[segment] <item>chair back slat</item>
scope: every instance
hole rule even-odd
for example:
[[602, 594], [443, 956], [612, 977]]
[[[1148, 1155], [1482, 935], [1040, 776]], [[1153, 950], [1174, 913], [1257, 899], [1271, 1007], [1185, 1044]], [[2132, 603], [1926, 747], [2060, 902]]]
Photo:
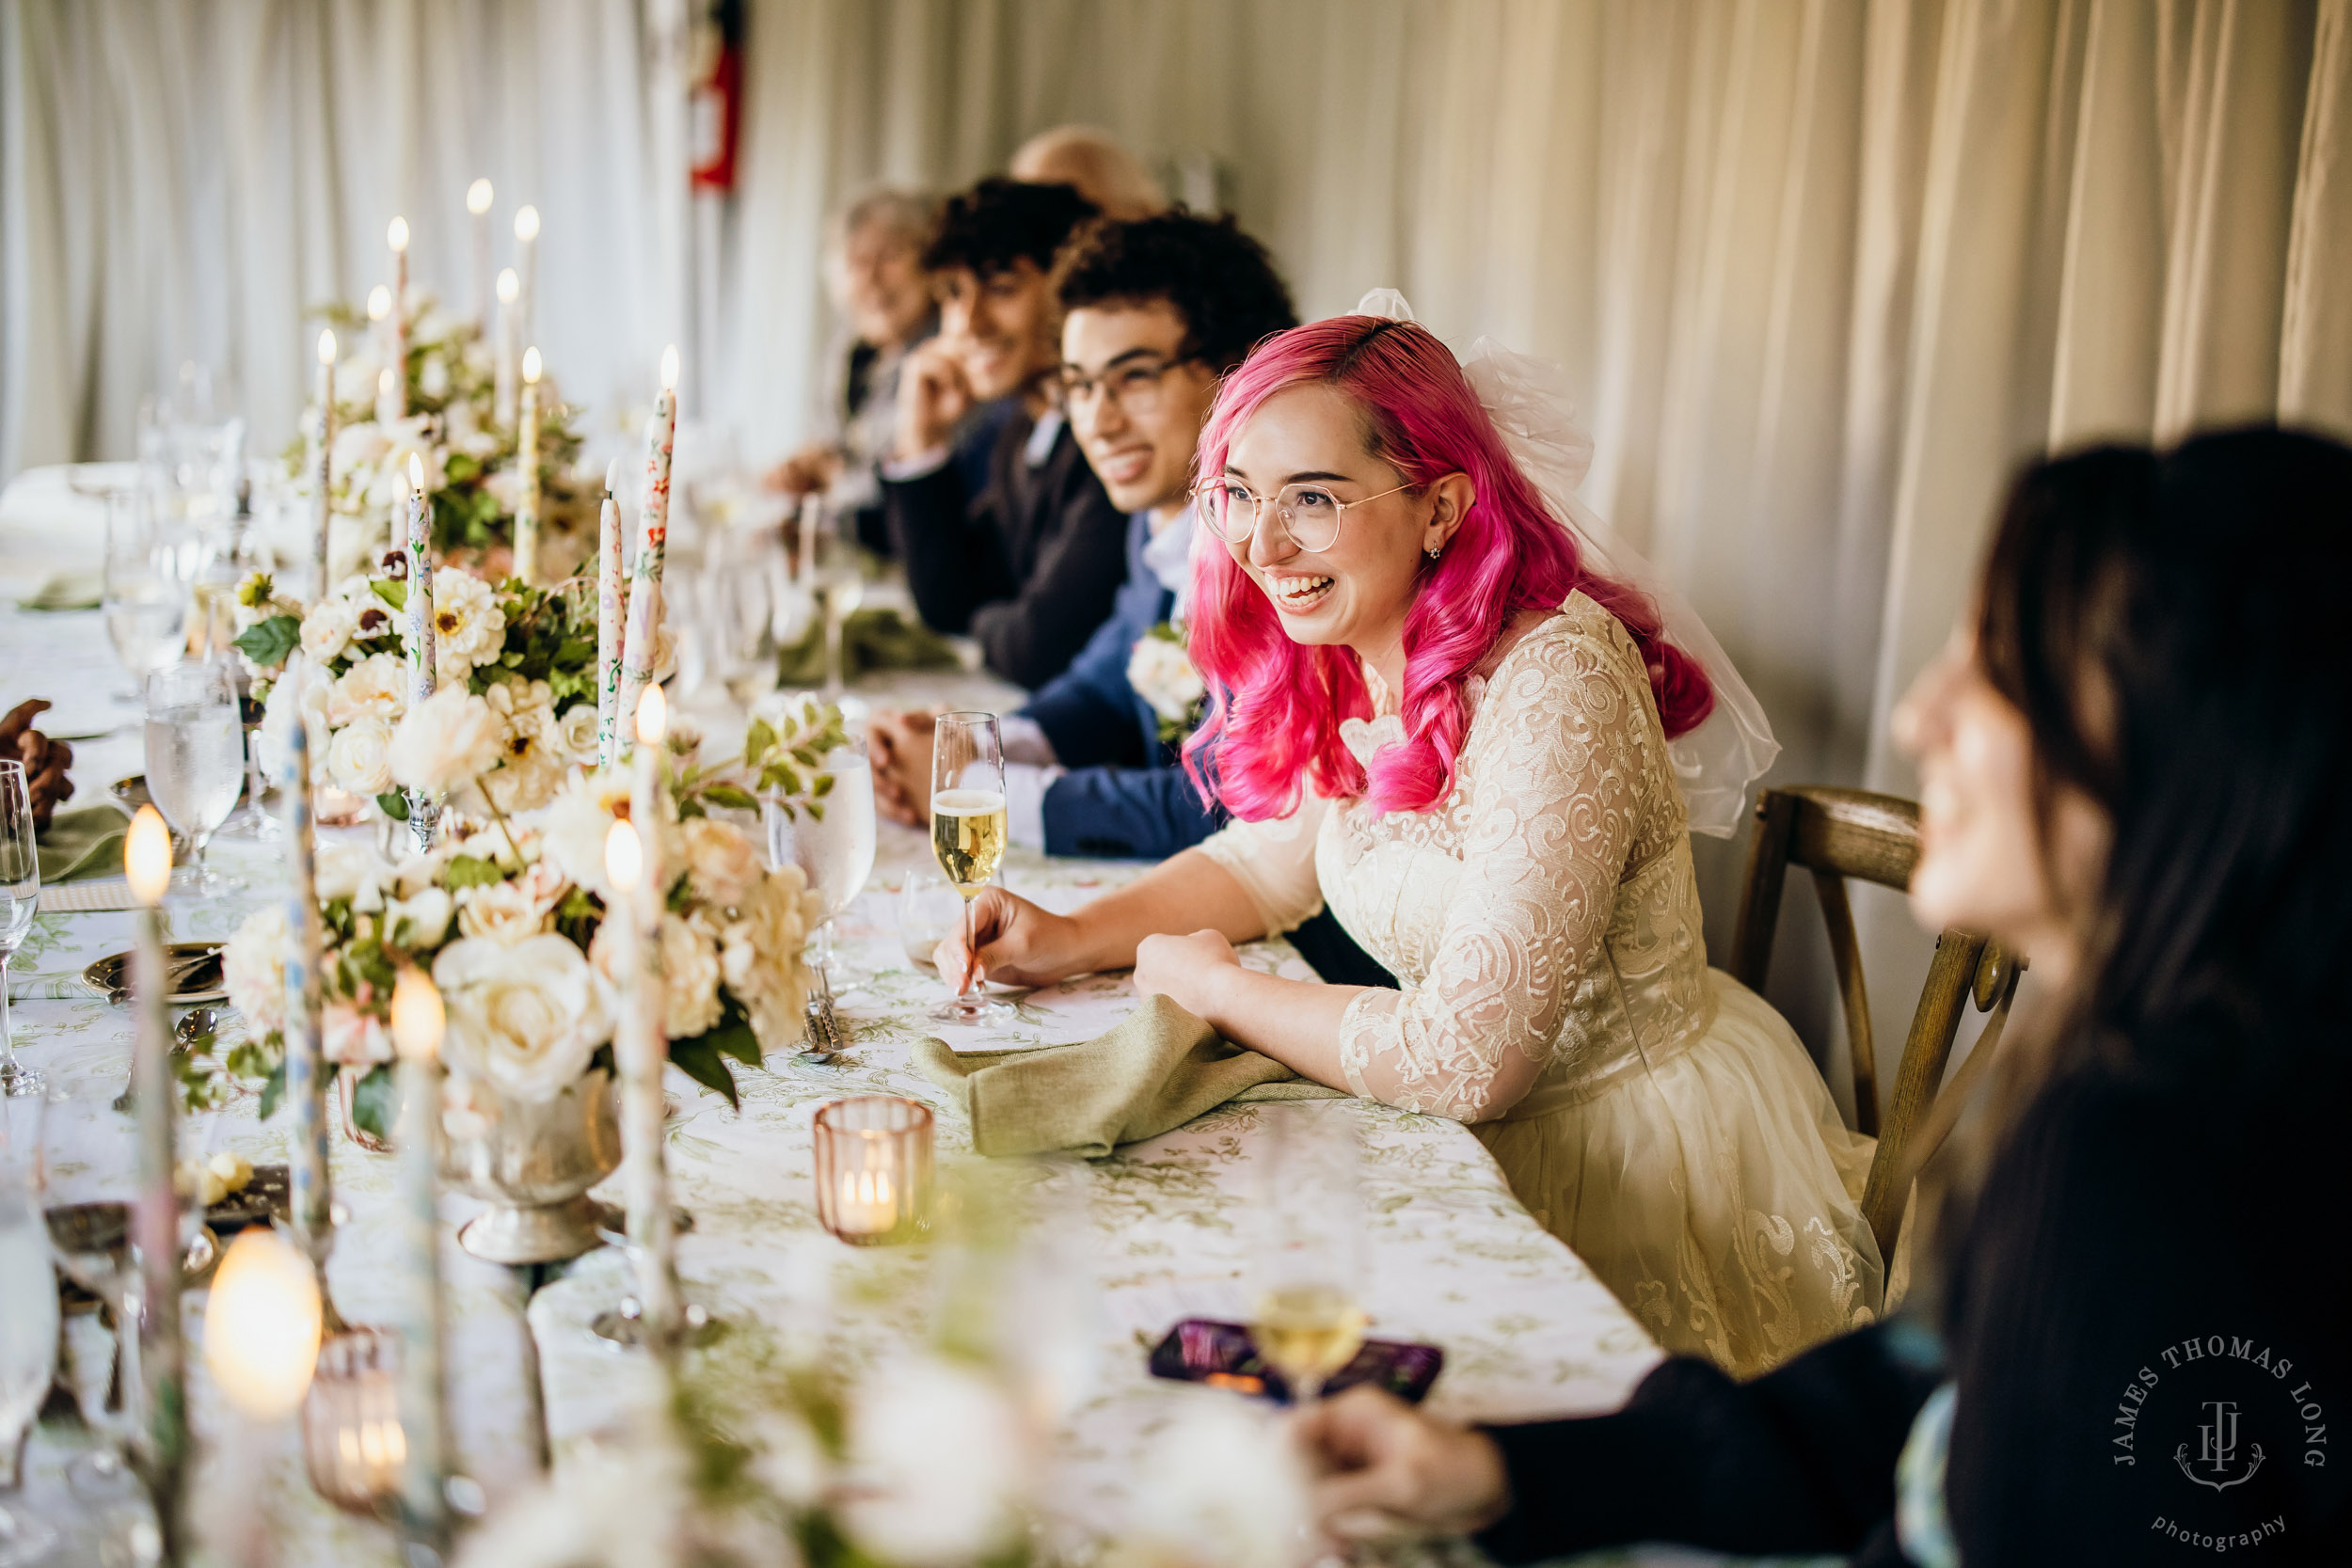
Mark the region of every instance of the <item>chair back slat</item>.
[[1856, 1131], [1874, 1136], [1879, 1134], [1878, 1079], [1871, 1018], [1859, 951], [1859, 942], [1843, 878], [1831, 872], [1816, 869], [1812, 875], [1828, 929], [1829, 942], [1851, 1046]]

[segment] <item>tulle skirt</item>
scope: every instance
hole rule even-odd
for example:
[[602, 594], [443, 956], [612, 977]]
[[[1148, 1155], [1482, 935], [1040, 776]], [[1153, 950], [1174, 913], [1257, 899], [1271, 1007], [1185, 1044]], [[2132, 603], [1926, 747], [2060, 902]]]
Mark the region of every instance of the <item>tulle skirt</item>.
[[1736, 1376], [1752, 1376], [1826, 1338], [1874, 1321], [1882, 1307], [1885, 1271], [1858, 1204], [1875, 1141], [1846, 1130], [1820, 1077], [1787, 1022], [1765, 1001], [1721, 971], [1710, 971], [1718, 1004], [1712, 1024], [1682, 1047], [1587, 1090], [1546, 1077], [1507, 1118], [1474, 1128], [1536, 1220], [1569, 1245], [1669, 1352], [1703, 1355]]

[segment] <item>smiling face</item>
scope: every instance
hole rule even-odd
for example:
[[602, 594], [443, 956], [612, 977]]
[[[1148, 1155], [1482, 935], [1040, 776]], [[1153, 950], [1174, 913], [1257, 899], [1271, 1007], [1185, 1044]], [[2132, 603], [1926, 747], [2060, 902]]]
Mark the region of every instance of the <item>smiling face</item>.
[[907, 343], [928, 320], [931, 308], [930, 290], [921, 266], [921, 238], [887, 222], [866, 222], [850, 234], [840, 257], [836, 284], [842, 307], [859, 339], [878, 348]]
[[2079, 949], [2082, 914], [2093, 901], [2110, 839], [2107, 816], [2086, 793], [2066, 784], [2058, 786], [2045, 826], [2033, 800], [2033, 736], [2026, 717], [1991, 684], [1978, 657], [1974, 635], [1963, 627], [1915, 683], [1893, 715], [1894, 736], [1917, 763], [1920, 779], [1920, 855], [1909, 890], [1914, 912], [1924, 926], [1986, 932], [2026, 951], [2045, 970], [2070, 971]]
[[1141, 306], [1089, 305], [1071, 311], [1062, 327], [1062, 365], [1067, 410], [1081, 448], [1113, 501], [1122, 512], [1180, 508], [1188, 488], [1199, 434], [1215, 396], [1217, 380], [1208, 368], [1193, 360], [1179, 361], [1187, 335], [1184, 323], [1172, 305], [1156, 300]]
[[1048, 276], [1027, 258], [1017, 258], [1010, 268], [983, 278], [967, 267], [949, 267], [934, 280], [941, 311], [941, 342], [957, 356], [977, 398], [989, 401], [1022, 391], [1053, 372], [1058, 364], [1058, 323]]
[[[1302, 644], [1348, 646], [1379, 669], [1393, 689], [1402, 657], [1402, 636], [1427, 549], [1442, 547], [1470, 502], [1468, 478], [1454, 474], [1415, 495], [1396, 467], [1370, 452], [1366, 420], [1349, 398], [1324, 385], [1293, 386], [1265, 399], [1236, 434], [1226, 454], [1223, 477], [1268, 499], [1248, 537], [1226, 545], [1234, 561], [1268, 596], [1288, 637]], [[1298, 486], [1305, 510], [1346, 504], [1335, 541], [1320, 551], [1303, 551], [1280, 521], [1272, 499], [1287, 485]]]

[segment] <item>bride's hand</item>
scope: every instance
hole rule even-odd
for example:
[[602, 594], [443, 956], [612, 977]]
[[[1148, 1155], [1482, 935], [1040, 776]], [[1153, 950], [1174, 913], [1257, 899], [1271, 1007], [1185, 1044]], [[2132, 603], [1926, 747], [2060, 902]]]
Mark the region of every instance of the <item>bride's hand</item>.
[[1177, 1005], [1207, 1020], [1215, 1006], [1212, 994], [1220, 979], [1241, 968], [1232, 942], [1216, 930], [1201, 929], [1187, 935], [1157, 934], [1145, 937], [1137, 945], [1133, 983], [1141, 995], [1166, 995]]
[[1075, 921], [1050, 912], [999, 887], [984, 887], [973, 901], [971, 911], [972, 948], [967, 947], [963, 922], [937, 944], [933, 958], [941, 974], [961, 994], [981, 980], [1029, 986], [1050, 984], [1086, 967], [1079, 958], [1079, 933]]

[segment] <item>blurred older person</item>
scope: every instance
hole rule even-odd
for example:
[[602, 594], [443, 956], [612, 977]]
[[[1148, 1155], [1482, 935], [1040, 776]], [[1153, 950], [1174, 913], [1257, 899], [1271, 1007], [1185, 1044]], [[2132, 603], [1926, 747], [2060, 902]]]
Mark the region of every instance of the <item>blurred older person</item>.
[[898, 380], [908, 351], [935, 333], [938, 318], [921, 256], [936, 219], [936, 203], [915, 193], [883, 188], [861, 197], [828, 225], [825, 262], [828, 288], [846, 328], [829, 358], [834, 367], [819, 436], [771, 471], [768, 483], [796, 498], [823, 491], [856, 518], [858, 538], [869, 547], [887, 554], [889, 546], [876, 470], [895, 434]]
[[1163, 213], [1169, 206], [1162, 186], [1138, 159], [1105, 131], [1092, 126], [1073, 124], [1053, 128], [1029, 138], [1013, 155], [1009, 171], [1012, 180], [1034, 183], [1066, 183], [1112, 219], [1124, 222]]

